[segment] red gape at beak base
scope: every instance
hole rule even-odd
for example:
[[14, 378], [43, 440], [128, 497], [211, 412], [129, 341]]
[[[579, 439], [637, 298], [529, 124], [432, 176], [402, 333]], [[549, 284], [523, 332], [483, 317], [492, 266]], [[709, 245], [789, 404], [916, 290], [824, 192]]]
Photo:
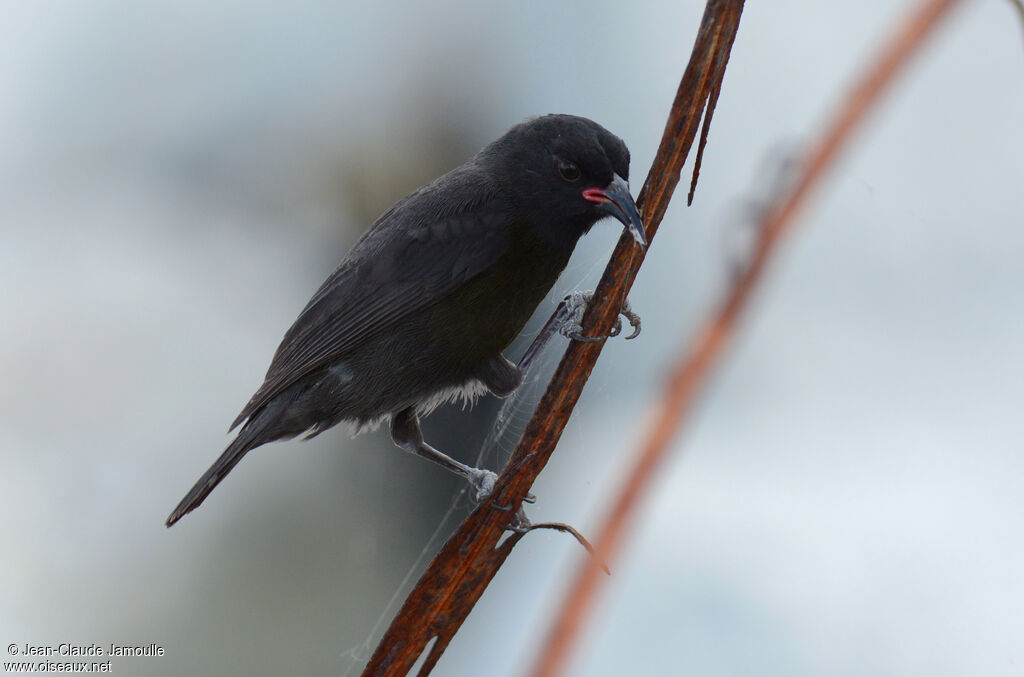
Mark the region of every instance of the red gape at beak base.
[[603, 211], [614, 217], [622, 223], [630, 233], [641, 248], [646, 248], [647, 242], [642, 221], [634, 201], [629, 191], [628, 183], [621, 177], [616, 174], [611, 182], [604, 188], [589, 188], [582, 191], [582, 197], [586, 200], [595, 204]]

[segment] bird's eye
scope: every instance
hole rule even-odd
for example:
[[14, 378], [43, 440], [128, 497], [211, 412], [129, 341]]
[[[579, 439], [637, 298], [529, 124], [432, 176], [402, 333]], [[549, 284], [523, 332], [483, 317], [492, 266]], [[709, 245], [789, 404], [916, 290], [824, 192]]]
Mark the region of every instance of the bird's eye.
[[558, 168], [561, 175], [567, 182], [575, 182], [580, 178], [581, 174], [580, 170], [576, 164], [568, 161], [559, 161]]

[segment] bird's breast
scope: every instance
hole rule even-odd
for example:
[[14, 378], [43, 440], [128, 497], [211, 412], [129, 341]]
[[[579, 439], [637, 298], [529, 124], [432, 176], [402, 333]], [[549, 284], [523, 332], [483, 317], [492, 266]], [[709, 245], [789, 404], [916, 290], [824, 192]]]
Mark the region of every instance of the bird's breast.
[[572, 251], [559, 251], [543, 243], [525, 229], [513, 229], [507, 251], [493, 266], [474, 277], [436, 305], [432, 325], [440, 329], [435, 339], [451, 350], [460, 352], [468, 362], [475, 365], [494, 357], [512, 342], [550, 290], [568, 261]]

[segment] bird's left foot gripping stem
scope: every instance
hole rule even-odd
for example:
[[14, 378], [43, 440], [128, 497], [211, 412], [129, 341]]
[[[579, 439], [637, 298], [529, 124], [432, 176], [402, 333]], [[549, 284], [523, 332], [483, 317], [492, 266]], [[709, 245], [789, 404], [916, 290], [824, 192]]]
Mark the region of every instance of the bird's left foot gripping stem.
[[418, 418], [412, 408], [408, 408], [393, 416], [391, 424], [391, 433], [393, 441], [402, 448], [437, 464], [467, 480], [473, 492], [473, 497], [476, 502], [484, 501], [493, 491], [497, 478], [496, 474], [488, 470], [468, 466], [452, 458], [432, 447], [424, 441]]
[[597, 342], [619, 335], [622, 329], [622, 318], [625, 317], [633, 329], [632, 333], [625, 337], [628, 341], [638, 336], [641, 330], [641, 317], [632, 311], [628, 299], [624, 300], [621, 310], [609, 335], [601, 337], [590, 337], [582, 334], [582, 318], [593, 297], [593, 291], [577, 291], [569, 294], [563, 299], [525, 353], [518, 366], [523, 373], [527, 372], [533, 361], [550, 338], [557, 332], [570, 339], [583, 342]]
[[558, 328], [559, 333], [570, 339], [583, 342], [597, 342], [620, 335], [622, 328], [622, 317], [626, 318], [633, 330], [631, 334], [625, 337], [627, 341], [636, 337], [641, 333], [641, 318], [631, 309], [628, 299], [624, 300], [618, 316], [609, 334], [602, 337], [591, 337], [582, 335], [582, 322], [583, 316], [593, 298], [593, 291], [577, 291], [567, 295], [560, 304], [560, 309], [564, 304], [566, 317]]

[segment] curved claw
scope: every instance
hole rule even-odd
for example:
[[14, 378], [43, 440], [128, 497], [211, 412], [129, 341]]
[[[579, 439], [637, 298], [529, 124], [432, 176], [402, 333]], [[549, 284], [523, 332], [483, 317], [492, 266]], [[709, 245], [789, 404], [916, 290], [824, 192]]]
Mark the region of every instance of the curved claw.
[[[536, 496], [529, 492], [522, 500], [522, 504], [532, 504], [536, 503]], [[494, 509], [506, 512], [511, 509], [511, 503], [507, 504], [502, 504], [492, 503]], [[522, 507], [520, 507], [520, 512], [522, 512]]]
[[[624, 301], [622, 309], [620, 311], [620, 316], [625, 317], [630, 324], [633, 330], [631, 334], [625, 337], [626, 340], [630, 340], [637, 337], [641, 331], [641, 319], [639, 315], [631, 310], [628, 299]], [[617, 324], [621, 324], [621, 320], [617, 320]]]

